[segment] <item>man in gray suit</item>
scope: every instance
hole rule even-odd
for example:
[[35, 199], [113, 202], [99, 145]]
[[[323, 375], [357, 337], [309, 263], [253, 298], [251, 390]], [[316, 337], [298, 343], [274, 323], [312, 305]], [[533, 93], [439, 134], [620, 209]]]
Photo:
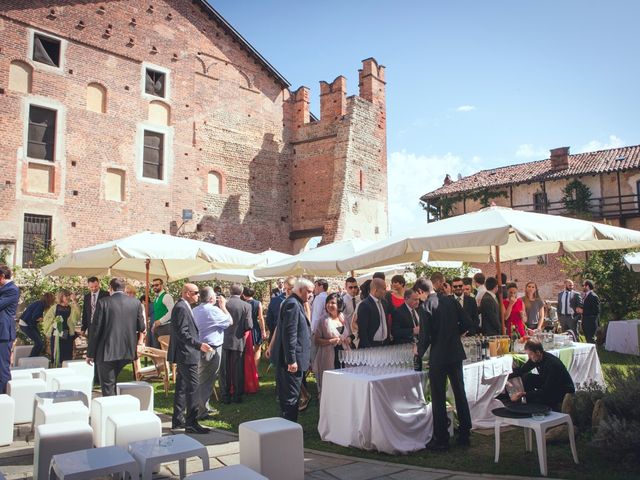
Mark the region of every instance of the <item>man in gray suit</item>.
[[582, 313], [582, 298], [579, 292], [574, 291], [574, 282], [569, 279], [565, 279], [565, 289], [558, 294], [558, 317], [563, 331], [572, 330], [577, 339], [577, 315]]
[[230, 289], [231, 297], [227, 300], [226, 307], [232, 318], [232, 325], [226, 328], [224, 332], [220, 373], [220, 385], [222, 402], [228, 405], [232, 401], [238, 403], [242, 402], [241, 395], [244, 390], [244, 369], [243, 354], [245, 345], [244, 338], [244, 333], [253, 327], [250, 304], [239, 298], [244, 288], [239, 284], [233, 284]]
[[145, 324], [139, 301], [124, 294], [125, 283], [123, 279], [113, 278], [110, 283], [111, 296], [100, 299], [97, 303], [92, 323], [87, 352], [87, 363], [92, 364], [96, 361], [103, 396], [111, 396], [116, 394], [116, 383], [118, 375], [124, 366], [137, 358], [137, 348], [142, 347], [145, 329]]

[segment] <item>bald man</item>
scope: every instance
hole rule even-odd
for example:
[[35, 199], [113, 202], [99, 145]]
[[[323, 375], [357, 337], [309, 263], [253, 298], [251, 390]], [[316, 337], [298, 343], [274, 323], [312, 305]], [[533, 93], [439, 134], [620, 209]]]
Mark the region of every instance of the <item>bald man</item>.
[[174, 404], [172, 422], [172, 429], [179, 429], [184, 428], [186, 433], [207, 433], [211, 430], [197, 423], [197, 399], [195, 394], [198, 384], [198, 366], [200, 358], [200, 352], [212, 352], [212, 348], [209, 344], [200, 342], [198, 332], [192, 312], [192, 305], [198, 301], [199, 289], [195, 284], [187, 283], [183, 287], [180, 299], [175, 304], [171, 314], [171, 334], [168, 355], [168, 361], [177, 364], [177, 377], [175, 385]]
[[366, 348], [388, 344], [388, 336], [385, 307], [382, 301], [386, 292], [386, 284], [384, 280], [380, 278], [374, 278], [371, 283], [370, 290], [370, 295], [359, 304], [357, 310], [357, 321], [359, 340], [359, 348]]

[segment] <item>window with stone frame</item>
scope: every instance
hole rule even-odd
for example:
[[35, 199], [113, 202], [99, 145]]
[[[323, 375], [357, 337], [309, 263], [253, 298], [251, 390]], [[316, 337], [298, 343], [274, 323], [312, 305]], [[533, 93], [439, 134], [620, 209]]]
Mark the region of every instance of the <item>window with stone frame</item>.
[[143, 177], [152, 179], [163, 180], [164, 154], [164, 142], [165, 136], [161, 133], [145, 130], [144, 135], [143, 164]]
[[51, 161], [55, 161], [55, 148], [56, 120], [57, 114], [56, 110], [49, 109], [34, 105], [30, 105], [29, 109], [27, 149], [27, 157], [31, 158]]
[[166, 74], [153, 69], [147, 68], [145, 71], [145, 93], [151, 95], [156, 96], [161, 98], [165, 98], [166, 94]]
[[60, 67], [61, 55], [61, 41], [57, 39], [38, 33], [34, 33], [32, 57], [33, 61], [55, 67]]
[[51, 244], [52, 234], [52, 217], [48, 216], [26, 213], [24, 214], [23, 235], [23, 245], [22, 266], [27, 268], [32, 267], [35, 255], [41, 248], [49, 248]]

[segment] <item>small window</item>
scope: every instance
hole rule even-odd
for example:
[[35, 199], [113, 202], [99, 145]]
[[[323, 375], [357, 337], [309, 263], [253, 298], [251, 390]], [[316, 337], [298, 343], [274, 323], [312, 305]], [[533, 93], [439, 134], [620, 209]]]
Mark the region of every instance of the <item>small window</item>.
[[547, 203], [546, 193], [542, 192], [539, 192], [534, 194], [534, 211], [537, 212], [544, 212], [546, 211]]
[[211, 194], [222, 194], [222, 184], [220, 172], [212, 171], [208, 173], [207, 192]]
[[163, 179], [164, 134], [144, 130], [143, 173], [142, 171], [143, 177], [161, 180]]
[[41, 34], [36, 33], [34, 34], [33, 53], [32, 57], [34, 61], [55, 67], [60, 67], [61, 47], [61, 41]]
[[108, 200], [120, 202], [124, 201], [125, 179], [125, 174], [124, 170], [108, 168], [105, 177], [105, 199]]
[[55, 141], [56, 117], [57, 112], [53, 110], [31, 105], [29, 111], [29, 122], [28, 135], [27, 156], [30, 158], [41, 159], [50, 161], [54, 161]]
[[147, 68], [145, 71], [146, 76], [145, 81], [145, 93], [163, 98], [165, 98], [165, 89], [166, 77], [165, 73], [150, 69]]
[[33, 263], [35, 255], [41, 248], [49, 248], [51, 244], [52, 224], [52, 217], [48, 216], [31, 214], [26, 213], [24, 216], [23, 235], [23, 250], [22, 263], [23, 267], [31, 267]]
[[90, 83], [87, 87], [86, 96], [87, 110], [92, 111], [98, 113], [106, 113], [106, 89], [102, 85], [95, 83]]
[[32, 73], [32, 67], [26, 63], [21, 61], [12, 61], [10, 65], [9, 74], [9, 81], [8, 86], [10, 90], [23, 93], [31, 93]]

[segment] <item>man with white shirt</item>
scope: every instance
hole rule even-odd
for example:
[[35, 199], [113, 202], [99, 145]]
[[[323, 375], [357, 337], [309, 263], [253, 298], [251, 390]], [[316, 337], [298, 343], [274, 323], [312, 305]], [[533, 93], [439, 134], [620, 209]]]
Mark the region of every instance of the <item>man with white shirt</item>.
[[200, 342], [205, 343], [212, 347], [212, 352], [200, 352], [200, 360], [198, 366], [198, 387], [196, 391], [196, 399], [198, 410], [198, 420], [209, 419], [210, 415], [215, 414], [215, 410], [210, 409], [209, 402], [220, 367], [224, 330], [232, 324], [232, 318], [226, 307], [226, 301], [225, 297], [220, 297], [218, 303], [216, 295], [211, 287], [206, 287], [200, 290], [200, 304], [193, 309], [193, 316], [198, 332]]
[[359, 287], [355, 278], [353, 277], [348, 277], [345, 281], [345, 292], [343, 295], [344, 309], [343, 314], [345, 322], [345, 331], [347, 336], [352, 335], [351, 324], [358, 305], [360, 301], [359, 292]]
[[475, 299], [478, 307], [479, 307], [483, 296], [487, 291], [486, 284], [485, 286], [486, 279], [485, 275], [481, 272], [479, 272], [473, 275], [473, 283], [476, 289]]
[[152, 328], [154, 339], [154, 345], [159, 346], [158, 338], [161, 336], [170, 335], [171, 333], [171, 327], [170, 325], [172, 310], [174, 306], [174, 301], [171, 295], [165, 291], [164, 282], [160, 277], [152, 280], [152, 286], [155, 296], [153, 303], [154, 322]]
[[311, 308], [311, 332], [315, 332], [320, 320], [326, 316], [325, 309], [325, 304], [327, 296], [328, 287], [328, 283], [326, 279], [319, 279], [314, 282], [314, 288], [313, 292], [314, 296]]
[[374, 278], [371, 283], [370, 295], [359, 304], [357, 310], [357, 320], [359, 340], [359, 348], [365, 348], [383, 345], [387, 343], [388, 336], [386, 316], [382, 300], [386, 292], [386, 285], [385, 281], [379, 278]]
[[576, 314], [582, 313], [582, 298], [580, 294], [573, 290], [574, 286], [574, 282], [569, 279], [565, 279], [565, 289], [558, 294], [558, 316], [563, 332], [570, 330], [577, 336], [577, 319]]

